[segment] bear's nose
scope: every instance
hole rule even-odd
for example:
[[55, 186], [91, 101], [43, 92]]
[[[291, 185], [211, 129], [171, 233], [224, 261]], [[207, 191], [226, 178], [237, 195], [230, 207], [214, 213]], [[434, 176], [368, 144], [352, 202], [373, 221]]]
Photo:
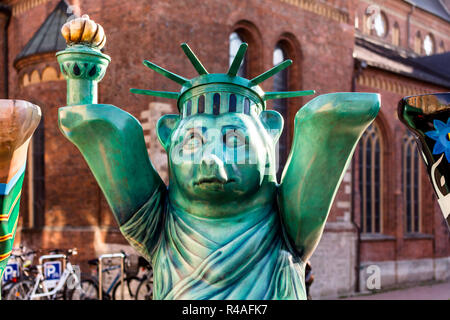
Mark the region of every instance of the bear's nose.
[[217, 156], [214, 154], [207, 154], [202, 157], [201, 162], [201, 170], [204, 176], [205, 175], [210, 176], [214, 176], [220, 179], [221, 180], [227, 180], [227, 174], [226, 174], [223, 161]]
[[201, 165], [205, 167], [210, 167], [215, 165], [220, 166], [222, 165], [223, 167], [223, 163], [221, 159], [215, 155], [213, 154], [207, 154], [209, 155], [204, 155], [201, 160]]

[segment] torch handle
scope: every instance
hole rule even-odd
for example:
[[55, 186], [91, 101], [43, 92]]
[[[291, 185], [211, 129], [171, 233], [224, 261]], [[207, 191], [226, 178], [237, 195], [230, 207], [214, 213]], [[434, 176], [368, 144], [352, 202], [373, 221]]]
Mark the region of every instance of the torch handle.
[[69, 106], [73, 105], [96, 104], [98, 103], [98, 85], [97, 81], [86, 79], [73, 79], [67, 78], [67, 105]]

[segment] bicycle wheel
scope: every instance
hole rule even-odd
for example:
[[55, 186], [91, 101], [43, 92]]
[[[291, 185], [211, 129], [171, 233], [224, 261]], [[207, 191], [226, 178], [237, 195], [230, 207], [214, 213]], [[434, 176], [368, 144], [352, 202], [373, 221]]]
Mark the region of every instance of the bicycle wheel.
[[3, 299], [8, 300], [29, 300], [29, 295], [30, 295], [33, 288], [34, 283], [30, 280], [22, 280], [13, 285]]
[[139, 285], [137, 289], [135, 299], [138, 300], [152, 300], [153, 298], [153, 273], [149, 274], [148, 278], [144, 279]]
[[88, 275], [83, 275], [82, 273], [80, 286], [77, 286], [73, 289], [66, 293], [66, 299], [71, 300], [98, 300], [98, 284], [95, 278]]
[[[141, 281], [141, 279], [135, 276], [131, 276], [133, 277], [128, 277], [124, 279], [125, 284], [123, 301], [124, 300], [135, 300], [135, 295], [138, 287]], [[120, 279], [114, 286], [113, 290], [112, 295], [113, 300], [122, 300], [121, 295], [121, 284]]]
[[7, 282], [1, 285], [1, 299], [5, 299], [5, 298], [8, 294], [10, 290], [15, 284], [16, 283], [9, 281], [11, 282]]

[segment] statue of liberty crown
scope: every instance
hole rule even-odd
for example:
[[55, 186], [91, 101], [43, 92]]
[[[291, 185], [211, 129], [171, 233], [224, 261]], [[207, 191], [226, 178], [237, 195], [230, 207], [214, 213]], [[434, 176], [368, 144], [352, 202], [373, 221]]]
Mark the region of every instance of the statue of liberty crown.
[[259, 84], [292, 64], [292, 60], [286, 60], [275, 66], [269, 70], [250, 80], [236, 75], [238, 71], [243, 59], [248, 46], [245, 42], [241, 44], [232, 63], [229, 68], [227, 74], [210, 74], [187, 44], [183, 43], [181, 47], [200, 76], [189, 80], [179, 75], [173, 73], [151, 62], [144, 60], [144, 65], [166, 77], [182, 86], [180, 92], [174, 92], [158, 91], [139, 89], [129, 89], [133, 93], [173, 99], [177, 99], [177, 104], [180, 114], [183, 118], [201, 113], [215, 115], [231, 112], [244, 113], [250, 115], [257, 115], [266, 108], [266, 100], [288, 98], [315, 94], [314, 90], [302, 91], [280, 92], [264, 92]]

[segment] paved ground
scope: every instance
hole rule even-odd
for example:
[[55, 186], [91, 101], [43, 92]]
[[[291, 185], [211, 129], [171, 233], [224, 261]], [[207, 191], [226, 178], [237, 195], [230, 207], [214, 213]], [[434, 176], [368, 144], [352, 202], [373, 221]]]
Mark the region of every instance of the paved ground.
[[403, 289], [394, 290], [376, 294], [355, 296], [353, 297], [344, 298], [344, 300], [450, 300], [450, 280], [449, 282], [424, 285]]

